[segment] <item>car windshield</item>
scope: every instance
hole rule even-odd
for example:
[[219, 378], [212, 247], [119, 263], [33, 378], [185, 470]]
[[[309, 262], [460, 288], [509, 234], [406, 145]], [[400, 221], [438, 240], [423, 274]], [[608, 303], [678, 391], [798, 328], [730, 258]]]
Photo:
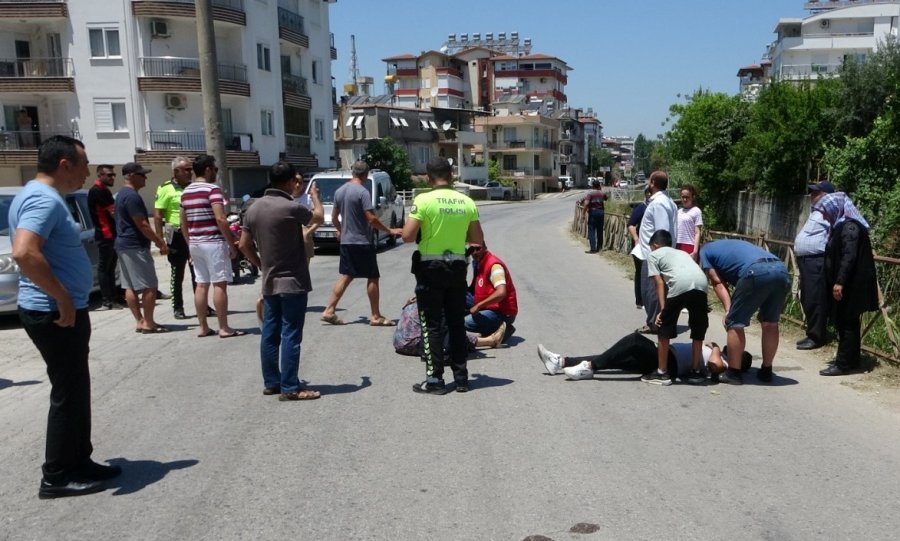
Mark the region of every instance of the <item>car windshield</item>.
[[[324, 204], [333, 204], [334, 200], [334, 196], [337, 189], [348, 181], [348, 179], [336, 177], [329, 178], [316, 178], [315, 183], [319, 191], [320, 201]], [[372, 193], [372, 182], [369, 178], [364, 185], [369, 192]]]
[[9, 210], [13, 200], [14, 196], [10, 195], [0, 195], [0, 236], [8, 236], [10, 235], [8, 218]]

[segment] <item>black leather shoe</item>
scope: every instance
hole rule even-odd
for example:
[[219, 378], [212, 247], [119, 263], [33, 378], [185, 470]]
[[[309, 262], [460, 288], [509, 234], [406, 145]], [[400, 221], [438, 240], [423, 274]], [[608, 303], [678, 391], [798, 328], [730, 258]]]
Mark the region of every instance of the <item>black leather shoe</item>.
[[48, 499], [86, 495], [103, 491], [106, 487], [103, 481], [97, 480], [66, 480], [59, 482], [52, 483], [42, 479], [40, 486], [38, 495], [39, 499]]
[[816, 349], [822, 347], [822, 344], [816, 343], [813, 339], [807, 338], [799, 342], [798, 341], [796, 348], [799, 350], [811, 350]]
[[850, 370], [848, 370], [841, 368], [834, 363], [819, 371], [820, 376], [841, 376], [850, 374]]
[[278, 385], [273, 387], [265, 387], [262, 394], [268, 396], [274, 395], [281, 394], [281, 389]]
[[107, 465], [99, 464], [93, 461], [89, 461], [88, 464], [78, 469], [75, 474], [77, 478], [82, 479], [99, 481], [111, 479], [119, 476], [122, 472], [122, 467], [115, 465]]

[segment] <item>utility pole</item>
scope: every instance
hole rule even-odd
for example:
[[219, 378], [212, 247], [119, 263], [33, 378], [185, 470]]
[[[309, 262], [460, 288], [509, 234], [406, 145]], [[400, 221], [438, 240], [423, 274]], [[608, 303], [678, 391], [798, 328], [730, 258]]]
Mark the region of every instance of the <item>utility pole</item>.
[[218, 68], [211, 0], [195, 0], [196, 9], [197, 32], [205, 133], [205, 144], [208, 154], [213, 156], [219, 169], [218, 180], [222, 186], [226, 189], [228, 194], [233, 196], [234, 192], [227, 166], [225, 144], [222, 133], [222, 119], [218, 77]]

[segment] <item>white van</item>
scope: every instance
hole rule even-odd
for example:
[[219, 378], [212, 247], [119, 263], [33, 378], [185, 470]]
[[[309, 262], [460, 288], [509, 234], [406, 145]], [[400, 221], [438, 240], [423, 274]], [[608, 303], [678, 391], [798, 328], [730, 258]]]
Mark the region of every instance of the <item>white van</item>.
[[[388, 174], [380, 170], [374, 169], [369, 172], [368, 178], [364, 184], [372, 197], [372, 205], [375, 213], [383, 224], [390, 228], [402, 228], [405, 221], [405, 209]], [[324, 223], [314, 232], [314, 242], [315, 246], [335, 245], [339, 243], [334, 225], [331, 218], [333, 209], [334, 195], [338, 188], [350, 180], [353, 176], [349, 170], [332, 171], [315, 174], [307, 186], [307, 192], [312, 182], [318, 187], [320, 198], [324, 208]], [[377, 230], [373, 231], [373, 241], [376, 248], [385, 238], [390, 245], [396, 244], [396, 237]]]

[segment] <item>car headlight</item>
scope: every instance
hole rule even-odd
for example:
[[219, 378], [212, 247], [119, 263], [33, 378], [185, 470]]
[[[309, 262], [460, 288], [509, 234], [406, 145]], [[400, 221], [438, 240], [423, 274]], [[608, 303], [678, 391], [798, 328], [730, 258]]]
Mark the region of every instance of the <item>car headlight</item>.
[[11, 254], [0, 255], [0, 274], [15, 274], [19, 273], [19, 267], [13, 258]]

